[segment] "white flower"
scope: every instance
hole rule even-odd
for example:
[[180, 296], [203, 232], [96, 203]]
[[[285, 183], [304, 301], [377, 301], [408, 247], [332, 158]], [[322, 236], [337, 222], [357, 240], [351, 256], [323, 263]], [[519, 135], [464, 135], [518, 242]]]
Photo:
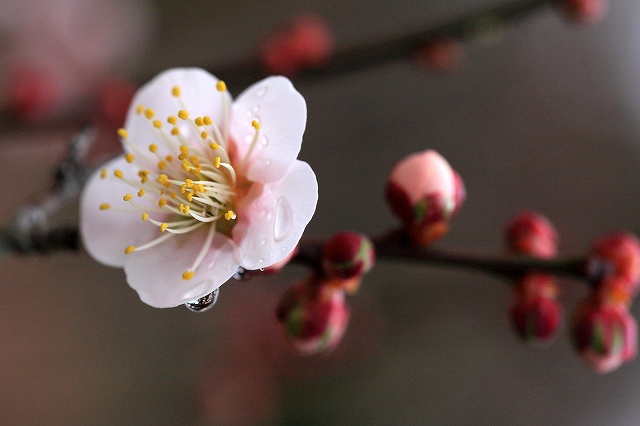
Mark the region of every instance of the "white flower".
[[155, 307], [171, 307], [203, 297], [228, 280], [240, 266], [249, 270], [267, 267], [280, 261], [294, 249], [315, 210], [318, 195], [315, 175], [307, 163], [297, 160], [306, 123], [306, 105], [304, 99], [285, 77], [269, 77], [251, 86], [233, 103], [224, 83], [201, 69], [172, 69], [162, 73], [141, 88], [134, 98], [123, 129], [119, 131], [126, 155], [110, 162], [88, 181], [81, 200], [81, 233], [85, 247], [94, 258], [107, 265], [124, 268], [129, 285], [136, 290], [144, 302]]

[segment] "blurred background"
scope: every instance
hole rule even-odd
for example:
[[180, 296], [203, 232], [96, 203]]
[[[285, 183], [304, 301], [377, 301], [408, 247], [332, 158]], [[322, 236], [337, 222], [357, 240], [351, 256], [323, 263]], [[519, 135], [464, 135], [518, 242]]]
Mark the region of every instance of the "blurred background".
[[[511, 329], [508, 312], [512, 294], [506, 282], [469, 271], [381, 262], [365, 279], [358, 294], [347, 299], [353, 316], [342, 342], [330, 356], [298, 357], [282, 335], [274, 318], [275, 303], [290, 283], [305, 276], [305, 269], [292, 265], [276, 276], [224, 284], [216, 307], [198, 315], [181, 308], [158, 310], [143, 304], [127, 285], [122, 271], [102, 266], [83, 253], [4, 259], [0, 265], [0, 424], [375, 425], [404, 424], [467, 425], [637, 425], [640, 421], [640, 360], [605, 376], [591, 372], [570, 348], [565, 326], [553, 345], [533, 349], [522, 344]], [[295, 83], [308, 102], [309, 119], [300, 158], [310, 163], [319, 179], [319, 207], [305, 234], [327, 236], [343, 228], [377, 235], [396, 224], [384, 201], [385, 179], [397, 159], [431, 147], [445, 156], [466, 182], [468, 198], [447, 236], [435, 247], [501, 254], [503, 225], [520, 209], [531, 208], [546, 214], [561, 232], [561, 253], [584, 252], [597, 234], [614, 228], [639, 232], [640, 154], [640, 3], [635, 0], [612, 0], [608, 16], [595, 27], [568, 23], [548, 7], [488, 38], [467, 42], [464, 67], [454, 73], [433, 73], [402, 62], [331, 78]], [[483, 0], [323, 1], [295, 0], [213, 2], [191, 0], [135, 2], [108, 0], [32, 2], [1, 0], [0, 60], [3, 103], [33, 62], [50, 64], [62, 78], [49, 88], [73, 107], [78, 97], [90, 96], [105, 76], [149, 77], [168, 67], [194, 65], [214, 68], [251, 56], [269, 31], [286, 19], [307, 11], [324, 17], [333, 28], [338, 49], [433, 25], [502, 2]], [[77, 124], [48, 126], [36, 111], [26, 126], [9, 126], [0, 133], [0, 213], [6, 223], [21, 205], [38, 200], [48, 189], [55, 168]], [[566, 281], [561, 296], [567, 317], [586, 292], [584, 284]], [[68, 206], [58, 220], [75, 221], [75, 206]], [[245, 87], [229, 87], [235, 96]], [[58, 49], [60, 41], [76, 47]]]

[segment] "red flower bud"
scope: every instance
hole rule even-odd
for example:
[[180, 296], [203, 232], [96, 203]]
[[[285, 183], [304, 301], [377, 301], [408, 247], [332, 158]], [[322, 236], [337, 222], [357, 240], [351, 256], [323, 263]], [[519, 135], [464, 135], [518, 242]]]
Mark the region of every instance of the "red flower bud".
[[271, 34], [261, 47], [259, 55], [261, 63], [267, 72], [291, 76], [296, 74], [304, 68], [315, 67], [323, 64], [332, 56], [334, 49], [333, 35], [329, 26], [322, 18], [315, 16], [302, 16], [294, 19], [285, 26]]
[[444, 235], [449, 229], [449, 221], [458, 211], [466, 196], [464, 185], [461, 177], [453, 170], [445, 159], [435, 151], [429, 150], [420, 153], [413, 154], [397, 163], [394, 167], [389, 178], [386, 189], [386, 198], [394, 214], [400, 218], [408, 234], [417, 245], [425, 246]]
[[561, 11], [567, 19], [578, 23], [591, 24], [597, 23], [603, 19], [607, 12], [609, 7], [608, 0], [562, 0], [560, 4]]
[[624, 363], [633, 359], [637, 352], [637, 324], [625, 305], [616, 305], [599, 303], [591, 297], [579, 305], [574, 315], [571, 332], [573, 345], [583, 359], [598, 372], [604, 373], [614, 370]]
[[32, 119], [49, 116], [55, 112], [62, 102], [62, 98], [60, 85], [53, 73], [49, 73], [38, 69], [25, 67], [12, 73], [8, 87], [8, 91], [7, 95], [10, 108], [21, 118]]
[[545, 217], [533, 211], [524, 211], [519, 214], [509, 222], [506, 228], [506, 237], [508, 249], [512, 252], [520, 254], [525, 254], [542, 258], [552, 258], [557, 254], [559, 237], [555, 229], [549, 220]]
[[605, 275], [615, 277], [619, 280], [619, 284], [626, 283], [629, 295], [632, 296], [636, 294], [640, 285], [640, 242], [636, 236], [630, 233], [624, 232], [618, 232], [600, 236], [594, 243], [590, 260], [591, 263], [602, 263], [609, 266], [610, 270], [605, 267]]
[[512, 322], [517, 333], [525, 341], [533, 344], [548, 340], [554, 337], [561, 324], [562, 312], [562, 307], [555, 298], [558, 292], [554, 279], [550, 275], [539, 273], [532, 273], [524, 276], [517, 280], [514, 289], [515, 298], [510, 311]]
[[336, 234], [326, 243], [323, 250], [322, 263], [323, 268], [326, 274], [333, 278], [338, 278], [343, 285], [348, 284], [346, 290], [352, 292], [356, 290], [360, 281], [360, 278], [372, 268], [375, 262], [375, 251], [372, 241], [365, 235], [350, 231], [344, 231]]
[[450, 39], [442, 39], [427, 44], [421, 47], [418, 51], [416, 57], [418, 64], [424, 68], [439, 71], [454, 71], [460, 68], [464, 59], [464, 49], [461, 43], [456, 40]]
[[284, 295], [277, 306], [276, 316], [289, 339], [302, 354], [313, 354], [332, 350], [340, 341], [348, 323], [349, 315], [349, 309], [345, 302], [344, 291], [334, 288], [329, 282], [311, 279], [294, 284]]

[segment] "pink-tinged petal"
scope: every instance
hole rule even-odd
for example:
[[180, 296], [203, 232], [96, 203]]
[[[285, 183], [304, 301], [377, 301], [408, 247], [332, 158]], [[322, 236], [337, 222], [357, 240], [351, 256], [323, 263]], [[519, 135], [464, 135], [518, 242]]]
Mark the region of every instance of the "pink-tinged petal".
[[177, 235], [147, 250], [136, 251], [126, 256], [124, 267], [128, 284], [137, 291], [142, 301], [154, 307], [161, 308], [174, 307], [195, 300], [212, 292], [229, 279], [237, 270], [239, 265], [235, 258], [235, 245], [230, 239], [220, 234], [215, 234], [210, 247], [201, 264], [196, 268], [194, 278], [185, 281], [182, 277], [183, 272], [190, 270], [192, 265], [205, 243], [207, 229], [204, 227], [185, 235]]
[[[163, 72], [143, 86], [134, 97], [128, 112], [125, 127], [129, 133], [126, 141], [145, 153], [150, 143], [155, 143], [160, 149], [160, 153], [165, 153], [166, 148], [162, 140], [160, 131], [152, 125], [152, 120], [160, 120], [165, 133], [169, 134], [173, 126], [166, 121], [169, 116], [176, 116], [180, 110], [187, 110], [191, 119], [208, 115], [219, 128], [223, 125], [223, 95], [230, 110], [231, 98], [227, 91], [221, 94], [216, 88], [217, 78], [202, 69], [194, 68], [175, 68]], [[187, 136], [192, 135], [195, 130], [189, 122], [178, 119], [177, 125], [183, 135]], [[139, 105], [154, 110], [154, 117], [148, 120], [144, 114], [137, 114], [136, 109]], [[172, 90], [176, 86], [180, 88], [180, 97], [172, 96]], [[199, 136], [194, 139], [199, 141]], [[125, 149], [128, 149], [125, 142]]]
[[276, 182], [284, 176], [292, 162], [296, 159], [300, 149], [303, 135], [306, 125], [306, 101], [287, 78], [277, 76], [267, 78], [251, 86], [239, 95], [233, 106], [230, 126], [232, 138], [236, 141], [239, 159], [244, 159], [249, 150], [257, 130], [252, 126], [253, 119], [260, 123], [260, 136], [252, 151], [248, 160], [247, 177], [251, 180], [265, 183]]
[[[80, 231], [84, 246], [91, 256], [103, 264], [115, 267], [122, 267], [125, 259], [124, 248], [130, 245], [138, 246], [151, 240], [158, 231], [156, 226], [148, 222], [143, 222], [141, 218], [142, 212], [123, 200], [125, 194], [132, 193], [135, 202], [149, 206], [151, 202], [138, 198], [133, 187], [126, 183], [125, 179], [118, 179], [113, 176], [113, 171], [117, 169], [123, 172], [124, 178], [137, 179], [138, 168], [128, 163], [122, 157], [108, 162], [104, 167], [110, 174], [103, 180], [100, 176], [100, 171], [95, 172], [85, 186], [80, 202]], [[102, 204], [107, 204], [111, 207], [106, 210], [99, 209]]]
[[[318, 197], [318, 189], [315, 175], [310, 166], [305, 162], [295, 160], [286, 176], [281, 180], [272, 184], [263, 186], [261, 193], [248, 194], [247, 199], [255, 198], [247, 206], [240, 206], [238, 213], [238, 222], [233, 230], [233, 239], [238, 244], [241, 255], [240, 264], [247, 269], [256, 269], [271, 266], [284, 258], [295, 248], [315, 210]], [[254, 185], [255, 193], [260, 190], [259, 185]]]
[[414, 205], [428, 194], [438, 193], [443, 197], [447, 199], [451, 199], [455, 196], [456, 188], [456, 180], [454, 172], [447, 160], [434, 150], [429, 150], [412, 154], [398, 163], [394, 168], [388, 180], [404, 190], [409, 199], [410, 203]]

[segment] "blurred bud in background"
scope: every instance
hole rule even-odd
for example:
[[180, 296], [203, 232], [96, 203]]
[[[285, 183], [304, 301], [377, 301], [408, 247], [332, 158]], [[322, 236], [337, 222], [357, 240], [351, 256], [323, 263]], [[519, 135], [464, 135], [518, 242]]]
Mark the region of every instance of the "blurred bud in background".
[[556, 299], [558, 291], [554, 278], [548, 274], [532, 273], [524, 276], [517, 280], [514, 287], [514, 299], [510, 312], [512, 323], [519, 337], [524, 341], [531, 344], [545, 343], [554, 337], [562, 322], [562, 306]]
[[419, 66], [427, 70], [446, 72], [456, 71], [462, 67], [464, 61], [465, 55], [464, 47], [462, 43], [453, 39], [441, 39], [426, 44], [419, 49], [416, 55], [416, 59]]
[[369, 271], [373, 266], [375, 262], [375, 251], [374, 246], [370, 239], [365, 235], [356, 232], [348, 231], [343, 231], [334, 235], [325, 245], [323, 249], [322, 262], [323, 269], [328, 276], [337, 280], [341, 287], [349, 293], [354, 293], [358, 288], [363, 275]]
[[597, 238], [594, 243], [589, 260], [590, 267], [602, 267], [603, 279], [607, 277], [615, 277], [618, 286], [624, 286], [631, 299], [638, 291], [640, 283], [640, 242], [635, 235], [627, 232], [615, 232], [603, 235]]
[[561, 14], [568, 20], [571, 21], [584, 24], [594, 24], [600, 22], [607, 14], [609, 7], [608, 0], [560, 0], [559, 5]]
[[428, 150], [423, 152], [410, 155], [396, 164], [393, 169], [386, 186], [386, 195], [387, 201], [392, 211], [402, 222], [409, 236], [416, 245], [425, 246], [446, 234], [449, 229], [449, 221], [456, 214], [466, 198], [466, 191], [461, 177], [454, 171], [446, 160], [434, 150]]
[[555, 228], [547, 218], [540, 214], [532, 211], [523, 211], [511, 220], [507, 226], [505, 231], [508, 250], [513, 253], [529, 255], [540, 258], [552, 258], [558, 253], [559, 238]]

